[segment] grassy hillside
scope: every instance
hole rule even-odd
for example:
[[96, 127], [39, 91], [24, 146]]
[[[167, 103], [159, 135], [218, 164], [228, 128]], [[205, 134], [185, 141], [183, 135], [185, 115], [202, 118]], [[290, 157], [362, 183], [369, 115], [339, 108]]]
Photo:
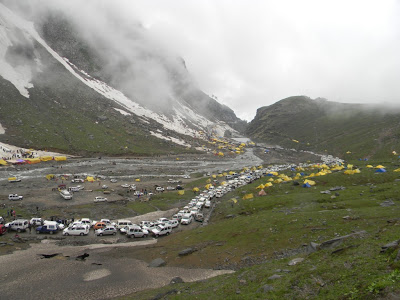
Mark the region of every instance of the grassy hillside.
[[[144, 259], [148, 261], [160, 257], [167, 261], [167, 266], [197, 267], [236, 270], [235, 274], [225, 275], [195, 283], [171, 284], [161, 289], [133, 294], [130, 299], [215, 299], [386, 299], [400, 294], [400, 247], [396, 246], [381, 253], [382, 246], [399, 239], [400, 231], [399, 208], [399, 173], [393, 172], [400, 161], [371, 161], [372, 165], [382, 163], [388, 168], [388, 173], [376, 174], [374, 169], [367, 169], [362, 161], [360, 174], [346, 175], [342, 171], [314, 178], [317, 185], [309, 189], [291, 183], [277, 184], [267, 190], [267, 195], [248, 200], [242, 200], [244, 194], [257, 192], [256, 186], [267, 181], [268, 177], [241, 188], [221, 199], [210, 225], [191, 231], [183, 231], [160, 240], [154, 248], [133, 249], [121, 255]], [[198, 250], [187, 256], [179, 256], [178, 252], [188, 247]], [[343, 186], [343, 190], [333, 191], [329, 194], [320, 193], [336, 186]], [[351, 235], [338, 242], [329, 244], [325, 242], [347, 235]], [[305, 259], [294, 265], [289, 265], [294, 258]], [[310, 242], [316, 243], [317, 251], [310, 250]], [[238, 202], [232, 205], [231, 198], [235, 198]], [[306, 174], [317, 171], [307, 169]]]
[[[286, 147], [307, 150], [326, 151], [331, 154], [350, 159], [369, 157], [382, 158], [388, 155], [394, 150], [400, 149], [400, 143], [398, 138], [400, 134], [400, 115], [398, 111], [383, 107], [375, 107], [362, 105], [335, 103], [319, 99], [313, 100], [303, 96], [287, 98], [267, 107], [263, 107], [259, 109], [255, 118], [249, 125], [247, 129], [247, 134], [259, 142], [265, 142], [271, 144], [276, 144]], [[352, 154], [346, 154], [349, 150]], [[294, 142], [293, 140], [299, 141], [299, 143]]]

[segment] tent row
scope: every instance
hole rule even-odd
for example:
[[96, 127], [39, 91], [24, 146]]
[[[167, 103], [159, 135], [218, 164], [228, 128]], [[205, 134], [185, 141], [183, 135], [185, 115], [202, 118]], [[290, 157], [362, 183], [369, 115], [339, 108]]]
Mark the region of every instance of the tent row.
[[64, 156], [41, 156], [43, 157], [33, 158], [18, 159], [8, 160], [0, 159], [0, 165], [7, 166], [5, 165], [12, 164], [10, 165], [24, 164], [28, 163], [29, 164], [34, 164], [42, 162], [54, 160], [55, 161], [66, 161], [68, 157]]

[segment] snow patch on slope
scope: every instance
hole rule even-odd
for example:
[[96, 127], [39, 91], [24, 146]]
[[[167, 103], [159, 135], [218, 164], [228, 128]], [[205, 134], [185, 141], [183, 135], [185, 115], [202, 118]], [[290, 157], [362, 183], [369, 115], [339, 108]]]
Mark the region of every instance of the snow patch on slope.
[[5, 134], [5, 130], [0, 123], [0, 134]]
[[166, 137], [159, 133], [156, 133], [152, 131], [150, 131], [150, 134], [158, 138], [173, 142], [182, 146], [190, 147], [192, 146], [188, 144], [184, 141], [173, 137]]
[[121, 109], [115, 108], [114, 109], [123, 115], [131, 115], [131, 114]]
[[[32, 81], [32, 67], [28, 65], [24, 65], [12, 66], [6, 62], [6, 55], [8, 48], [12, 46], [16, 43], [18, 43], [12, 32], [16, 30], [20, 27], [24, 28], [28, 22], [24, 21], [13, 13], [6, 7], [0, 3], [0, 76], [9, 81], [15, 86], [22, 96], [29, 98], [29, 94], [28, 89], [33, 87]], [[27, 31], [22, 31], [22, 35], [26, 39], [22, 42], [28, 42], [32, 43], [32, 39], [30, 35]]]

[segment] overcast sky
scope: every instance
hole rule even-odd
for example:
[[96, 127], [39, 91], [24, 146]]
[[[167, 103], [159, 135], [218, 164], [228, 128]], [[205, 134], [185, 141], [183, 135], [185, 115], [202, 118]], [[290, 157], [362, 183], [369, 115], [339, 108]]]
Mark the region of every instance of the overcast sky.
[[221, 102], [231, 107], [239, 117], [249, 120], [253, 118], [258, 108], [292, 95], [306, 95], [313, 98], [321, 97], [340, 102], [372, 103], [395, 102], [400, 99], [400, 2], [393, 0], [378, 1], [362, 0], [332, 1], [246, 0], [142, 0], [112, 1], [113, 5], [120, 3], [124, 14], [134, 16], [167, 47], [184, 58], [188, 68], [201, 89], [207, 93], [216, 95]]

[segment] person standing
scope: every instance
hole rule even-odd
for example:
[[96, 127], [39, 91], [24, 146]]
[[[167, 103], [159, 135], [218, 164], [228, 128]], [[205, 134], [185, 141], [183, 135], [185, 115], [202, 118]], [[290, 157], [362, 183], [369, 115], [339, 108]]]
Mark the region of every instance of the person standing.
[[32, 224], [29, 222], [28, 224], [29, 234], [31, 234]]

